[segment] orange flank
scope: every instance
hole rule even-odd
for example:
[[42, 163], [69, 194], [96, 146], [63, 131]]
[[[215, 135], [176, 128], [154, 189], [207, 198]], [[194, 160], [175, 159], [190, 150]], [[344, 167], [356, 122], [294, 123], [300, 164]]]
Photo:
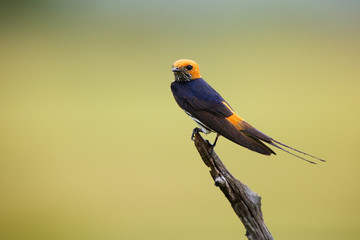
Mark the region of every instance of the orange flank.
[[199, 67], [199, 65], [195, 62], [191, 60], [187, 59], [179, 59], [181, 60], [177, 60], [173, 65], [173, 68], [184, 69], [189, 65], [193, 67], [192, 68], [191, 70], [187, 70], [187, 72], [191, 74], [191, 79], [194, 79], [201, 78]]
[[243, 130], [244, 129], [241, 125], [241, 124], [243, 121], [243, 119], [235, 113], [234, 114], [226, 118], [228, 120], [239, 130]]
[[232, 109], [225, 101], [221, 102], [233, 113], [232, 115], [226, 118], [229, 121], [239, 130], [243, 130], [244, 128], [241, 123], [242, 123], [244, 119], [242, 118], [232, 110]]

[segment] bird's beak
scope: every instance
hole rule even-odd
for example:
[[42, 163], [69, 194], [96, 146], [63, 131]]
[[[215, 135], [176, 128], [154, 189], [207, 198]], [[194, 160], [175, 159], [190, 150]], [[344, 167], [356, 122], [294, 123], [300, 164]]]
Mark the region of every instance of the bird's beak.
[[174, 67], [172, 68], [172, 72], [180, 72], [182, 70], [178, 69], [180, 68]]

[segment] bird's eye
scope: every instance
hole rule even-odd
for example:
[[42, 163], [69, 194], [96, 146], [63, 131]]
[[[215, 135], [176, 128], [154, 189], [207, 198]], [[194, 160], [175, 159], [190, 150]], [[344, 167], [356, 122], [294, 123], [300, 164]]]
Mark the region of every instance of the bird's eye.
[[188, 65], [187, 64], [186, 69], [190, 71], [191, 69], [192, 71], [193, 67], [192, 65]]

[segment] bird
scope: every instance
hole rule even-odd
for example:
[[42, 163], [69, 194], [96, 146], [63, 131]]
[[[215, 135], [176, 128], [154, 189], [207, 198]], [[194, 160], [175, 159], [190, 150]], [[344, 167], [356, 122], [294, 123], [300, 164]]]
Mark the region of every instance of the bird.
[[[200, 73], [199, 66], [195, 61], [188, 59], [179, 59], [173, 63], [172, 70], [175, 79], [171, 84], [171, 90], [176, 101], [180, 108], [184, 110], [187, 115], [197, 123], [198, 127], [194, 128], [191, 138], [193, 140], [195, 133], [200, 132], [207, 134], [212, 132], [216, 133], [216, 137], [212, 146], [210, 153], [211, 153], [217, 142], [220, 135], [235, 143], [255, 152], [265, 155], [277, 155], [267, 144], [268, 144], [301, 159], [316, 165], [315, 159], [325, 163], [325, 160], [296, 149], [282, 143], [263, 133], [252, 126], [236, 113], [226, 100], [201, 77]], [[298, 152], [296, 154], [290, 151]]]

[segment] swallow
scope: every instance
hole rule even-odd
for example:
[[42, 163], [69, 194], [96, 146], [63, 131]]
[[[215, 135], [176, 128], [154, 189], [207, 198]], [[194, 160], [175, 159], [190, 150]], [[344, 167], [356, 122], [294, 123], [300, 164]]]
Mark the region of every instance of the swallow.
[[276, 140], [261, 132], [252, 126], [236, 113], [217, 91], [212, 88], [200, 75], [199, 65], [194, 61], [187, 59], [181, 59], [176, 61], [172, 66], [172, 71], [174, 75], [175, 79], [171, 84], [171, 89], [174, 97], [177, 103], [185, 112], [189, 116], [197, 123], [199, 127], [193, 130], [192, 140], [196, 131], [202, 132], [206, 134], [213, 132], [217, 134], [211, 150], [215, 146], [219, 136], [223, 136], [233, 142], [246, 148], [261, 154], [267, 155], [276, 154], [267, 144], [273, 146], [294, 156], [311, 163], [316, 164], [315, 162], [289, 151], [291, 150], [309, 157], [325, 162], [324, 160], [286, 145]]

